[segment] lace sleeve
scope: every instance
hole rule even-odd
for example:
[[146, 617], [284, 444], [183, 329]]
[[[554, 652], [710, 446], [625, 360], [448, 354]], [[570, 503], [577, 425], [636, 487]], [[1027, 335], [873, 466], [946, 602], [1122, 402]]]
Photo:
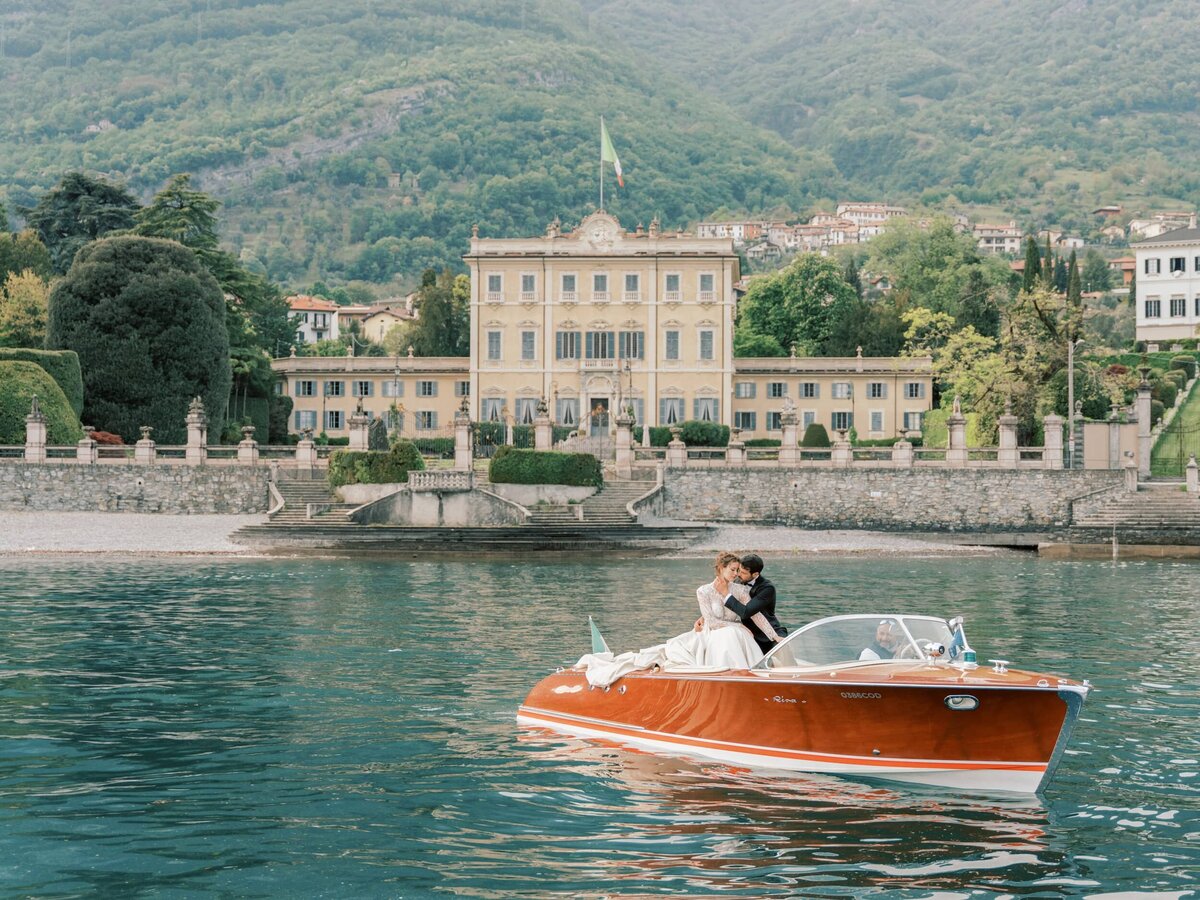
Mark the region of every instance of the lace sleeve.
[[701, 615], [707, 628], [718, 628], [740, 623], [739, 618], [724, 607], [724, 597], [719, 596], [710, 583], [701, 586], [696, 592]]

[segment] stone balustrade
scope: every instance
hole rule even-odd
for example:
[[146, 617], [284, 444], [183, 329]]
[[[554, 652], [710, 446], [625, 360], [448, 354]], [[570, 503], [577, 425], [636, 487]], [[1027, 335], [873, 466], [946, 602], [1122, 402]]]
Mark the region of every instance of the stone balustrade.
[[442, 470], [425, 470], [423, 471], [410, 471], [408, 477], [408, 483], [410, 491], [421, 492], [429, 491], [450, 492], [469, 491], [475, 488], [475, 475], [473, 471]]

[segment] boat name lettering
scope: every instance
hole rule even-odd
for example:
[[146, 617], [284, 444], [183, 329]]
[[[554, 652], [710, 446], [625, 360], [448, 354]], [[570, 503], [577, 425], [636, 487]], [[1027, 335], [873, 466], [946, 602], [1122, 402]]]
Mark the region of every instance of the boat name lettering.
[[845, 699], [881, 699], [881, 693], [877, 692], [841, 692], [840, 696]]
[[775, 695], [775, 696], [766, 698], [768, 702], [783, 703], [797, 703], [796, 699]]

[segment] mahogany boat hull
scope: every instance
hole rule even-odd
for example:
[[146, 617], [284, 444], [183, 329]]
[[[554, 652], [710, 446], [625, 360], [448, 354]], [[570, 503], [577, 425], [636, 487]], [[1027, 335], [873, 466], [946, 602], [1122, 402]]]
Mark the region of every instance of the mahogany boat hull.
[[1034, 793], [1049, 780], [1062, 754], [1088, 688], [1076, 682], [1015, 670], [1002, 672], [914, 662], [890, 663], [795, 673], [737, 671], [709, 672], [648, 671], [631, 673], [609, 688], [590, 687], [582, 670], [567, 670], [551, 675], [534, 687], [517, 713], [520, 723], [582, 737], [606, 739], [657, 752], [706, 758], [733, 764], [796, 771], [850, 774], [987, 791]]

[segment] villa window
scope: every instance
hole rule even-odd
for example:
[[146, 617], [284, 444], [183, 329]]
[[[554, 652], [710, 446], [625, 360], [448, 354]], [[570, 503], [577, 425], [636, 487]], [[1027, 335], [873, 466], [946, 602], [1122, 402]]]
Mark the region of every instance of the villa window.
[[361, 380], [352, 381], [352, 396], [357, 397], [369, 397], [373, 396], [373, 382]]
[[699, 358], [702, 360], [714, 360], [714, 332], [710, 330], [701, 330], [699, 333]]
[[527, 361], [536, 359], [536, 332], [532, 331], [521, 331], [521, 359]]
[[556, 358], [574, 360], [581, 358], [582, 333], [578, 331], [558, 331], [556, 335]]
[[868, 385], [867, 397], [871, 399], [887, 399], [887, 385], [883, 382], [870, 382]]
[[470, 381], [455, 381], [455, 398], [470, 397]]
[[832, 385], [831, 395], [833, 399], [850, 399], [852, 396], [852, 385], [848, 382], [834, 382]]
[[694, 403], [693, 418], [698, 421], [705, 422], [715, 422], [719, 421], [719, 401], [715, 398], [695, 398]]
[[339, 430], [344, 427], [343, 420], [343, 412], [339, 410], [328, 410], [325, 414], [325, 430]]
[[678, 424], [684, 420], [684, 400], [681, 398], [662, 398], [660, 401], [659, 417], [661, 425], [666, 426]]
[[882, 432], [884, 427], [884, 415], [883, 411], [876, 410], [870, 412], [870, 431], [875, 432]]
[[779, 399], [787, 396], [786, 382], [771, 382], [767, 384], [767, 397], [773, 399]]
[[585, 336], [585, 355], [587, 359], [613, 359], [615, 351], [615, 333], [607, 331], [597, 331], [595, 332], [587, 332]]
[[[301, 397], [311, 397], [316, 395], [316, 381], [312, 380], [301, 380], [296, 382], [296, 396]], [[1200, 297], [1197, 301], [1200, 302]]]
[[1169, 260], [1169, 271], [1172, 273], [1178, 272], [1182, 273], [1186, 271], [1186, 266], [1185, 257], [1179, 256], [1181, 257], [1171, 257]]
[[766, 413], [766, 431], [780, 431], [782, 427], [781, 422], [781, 412], [775, 411], [771, 411]]
[[437, 390], [437, 383], [434, 381], [425, 380], [417, 382], [417, 397], [436, 397], [438, 393]]
[[501, 348], [502, 334], [500, 331], [487, 331], [487, 360], [497, 361], [502, 359], [502, 352]]
[[482, 400], [481, 409], [481, 420], [488, 422], [502, 422], [505, 402], [504, 398], [486, 398]]
[[563, 274], [561, 277], [560, 299], [564, 302], [576, 302], [577, 298], [577, 278], [575, 274]]
[[1145, 319], [1161, 318], [1161, 301], [1158, 299], [1149, 299], [1145, 301]]
[[831, 420], [832, 429], [836, 431], [843, 430], [849, 430], [853, 424], [853, 416], [851, 412], [847, 411], [836, 411], [832, 413]]
[[537, 399], [531, 398], [518, 398], [516, 401], [516, 423], [523, 425], [533, 425], [537, 412]]
[[429, 431], [437, 429], [437, 411], [418, 411], [416, 414], [416, 428], [420, 431]]
[[578, 424], [579, 410], [579, 400], [576, 398], [559, 398], [556, 403], [556, 417], [558, 422], [561, 426], [574, 427]]
[[618, 333], [618, 344], [619, 358], [623, 359], [640, 360], [644, 358], [644, 331], [628, 331]]
[[1170, 311], [1172, 317], [1183, 317], [1186, 313], [1186, 301], [1184, 297], [1172, 297], [1170, 301]]
[[1150, 275], [1156, 275], [1161, 273], [1161, 260], [1157, 259], [1146, 259], [1144, 269], [1145, 274]]
[[307, 428], [316, 429], [317, 425], [317, 410], [297, 410], [295, 414], [295, 420], [297, 431], [302, 431]]
[[904, 431], [920, 431], [922, 427], [922, 419], [923, 413], [914, 411], [904, 413]]
[[804, 399], [818, 399], [820, 395], [819, 387], [819, 383], [815, 382], [800, 382], [800, 396]]
[[680, 359], [680, 332], [676, 330], [669, 330], [665, 332], [665, 344], [664, 359], [676, 361]]
[[756, 384], [753, 382], [736, 382], [734, 386], [735, 392], [735, 397], [739, 399], [754, 399], [756, 395]]
[[905, 399], [925, 399], [926, 395], [925, 384], [921, 382], [910, 382], [905, 384]]
[[397, 379], [390, 379], [382, 382], [382, 396], [396, 398], [404, 396], [404, 382]]
[[324, 396], [329, 397], [339, 397], [344, 396], [344, 382], [340, 381], [328, 381], [324, 383]]
[[741, 411], [735, 412], [734, 419], [734, 426], [744, 431], [754, 431], [756, 428], [756, 413], [752, 411]]

